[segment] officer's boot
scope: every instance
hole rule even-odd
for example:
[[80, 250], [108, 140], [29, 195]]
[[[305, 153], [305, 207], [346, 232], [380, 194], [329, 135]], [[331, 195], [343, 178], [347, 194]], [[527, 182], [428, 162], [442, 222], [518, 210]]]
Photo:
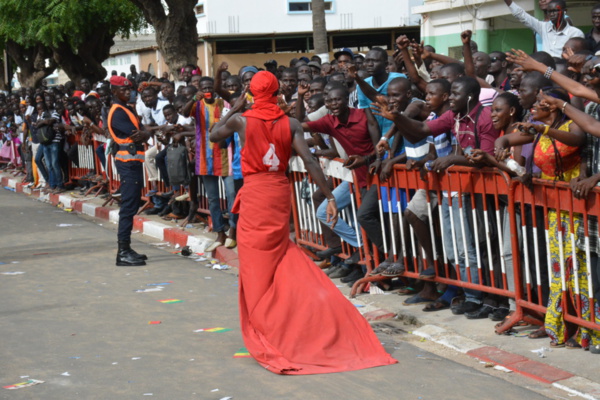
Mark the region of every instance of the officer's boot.
[[141, 256], [139, 255], [132, 250], [130, 246], [130, 242], [126, 241], [118, 241], [118, 251], [116, 259], [116, 266], [141, 266], [146, 265], [145, 261], [137, 256]]

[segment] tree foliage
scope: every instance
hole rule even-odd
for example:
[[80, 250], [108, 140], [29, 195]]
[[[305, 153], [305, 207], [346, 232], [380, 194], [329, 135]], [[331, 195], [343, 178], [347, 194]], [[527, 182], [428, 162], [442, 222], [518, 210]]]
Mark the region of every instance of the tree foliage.
[[[100, 65], [109, 55], [110, 48], [114, 43], [113, 38], [117, 35], [128, 36], [130, 32], [141, 29], [145, 24], [142, 13], [127, 0], [1, 0], [0, 5], [0, 39], [7, 44], [7, 51], [21, 69], [20, 82], [28, 84], [37, 83], [51, 72], [46, 73], [49, 67], [58, 66], [65, 70], [72, 80], [78, 80], [82, 77], [93, 79], [103, 79], [107, 71]], [[40, 64], [41, 57], [45, 57], [45, 65]]]

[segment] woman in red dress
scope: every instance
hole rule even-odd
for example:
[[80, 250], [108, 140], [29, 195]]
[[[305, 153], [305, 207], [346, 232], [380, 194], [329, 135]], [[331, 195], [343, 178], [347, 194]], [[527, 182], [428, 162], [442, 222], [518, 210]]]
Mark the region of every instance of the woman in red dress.
[[301, 125], [297, 120], [288, 118], [276, 104], [279, 85], [275, 75], [264, 71], [255, 74], [249, 87], [255, 101], [251, 110], [238, 114], [244, 108], [245, 96], [241, 96], [226, 116], [213, 129], [210, 135], [212, 141], [221, 141], [238, 132], [242, 149], [242, 169], [244, 184], [237, 197], [233, 210], [239, 214], [238, 229], [238, 251], [240, 264], [239, 285], [239, 298], [241, 329], [246, 347], [251, 355], [265, 368], [275, 373], [291, 375], [342, 372], [397, 363], [384, 349], [366, 320], [329, 279], [289, 238], [289, 218], [291, 210], [290, 185], [285, 173], [293, 147], [304, 162], [306, 169], [329, 200], [327, 211], [328, 219], [337, 220], [337, 207], [318, 164], [308, 149]]

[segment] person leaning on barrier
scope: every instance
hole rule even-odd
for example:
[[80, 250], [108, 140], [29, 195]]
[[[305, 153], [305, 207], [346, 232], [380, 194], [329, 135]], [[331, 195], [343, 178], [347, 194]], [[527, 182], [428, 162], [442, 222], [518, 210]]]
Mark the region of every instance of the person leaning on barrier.
[[[375, 104], [381, 110], [374, 113], [391, 119], [404, 137], [415, 143], [429, 136], [437, 136], [445, 132], [451, 131], [458, 144], [456, 151], [446, 156], [435, 159], [431, 165], [431, 170], [437, 173], [442, 173], [448, 168], [454, 165], [472, 166], [477, 164], [466, 156], [474, 149], [481, 149], [488, 153], [493, 153], [494, 142], [500, 133], [492, 125], [489, 107], [483, 107], [478, 100], [480, 93], [480, 84], [473, 78], [462, 76], [453, 81], [449, 98], [450, 109], [437, 119], [423, 122], [411, 119], [401, 114], [390, 114], [383, 112], [384, 103]], [[471, 283], [479, 283], [477, 270], [480, 260], [477, 259], [473, 234], [472, 217], [470, 212], [465, 213], [467, 222], [464, 226], [464, 236], [460, 234], [456, 235], [458, 254], [454, 253], [453, 232], [451, 228], [451, 223], [458, 227], [462, 222], [460, 216], [463, 212], [458, 208], [459, 202], [455, 198], [452, 203], [453, 212], [450, 212], [450, 203], [448, 197], [443, 196], [442, 205], [442, 212], [444, 219], [444, 249], [450, 263], [459, 265], [461, 279], [466, 280], [467, 274], [466, 270], [467, 262], [471, 270]], [[482, 294], [479, 290], [465, 289], [466, 301], [451, 310], [456, 314], [477, 313], [481, 308]], [[463, 196], [463, 209], [471, 209], [470, 196]], [[467, 248], [467, 255], [463, 253], [464, 244]]]
[[140, 205], [143, 182], [144, 144], [151, 135], [144, 130], [133, 110], [126, 104], [129, 100], [131, 91], [131, 82], [125, 78], [118, 76], [113, 76], [110, 80], [113, 99], [112, 105], [107, 118], [108, 129], [114, 142], [112, 150], [117, 170], [120, 176], [121, 204], [119, 215], [118, 234], [118, 250], [116, 260], [116, 266], [137, 266], [146, 265], [147, 255], [136, 253], [130, 246], [134, 218]]

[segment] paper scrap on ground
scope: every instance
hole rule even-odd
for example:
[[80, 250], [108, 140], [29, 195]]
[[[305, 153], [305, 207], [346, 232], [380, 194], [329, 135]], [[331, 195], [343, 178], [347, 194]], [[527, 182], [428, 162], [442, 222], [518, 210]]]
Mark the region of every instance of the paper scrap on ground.
[[251, 356], [247, 349], [244, 347], [242, 347], [234, 354], [233, 358], [250, 358]]
[[544, 358], [546, 357], [545, 352], [549, 352], [551, 351], [550, 349], [545, 347], [541, 347], [541, 348], [535, 350], [531, 350], [531, 352], [536, 353], [540, 358]]
[[219, 400], [230, 400], [234, 398], [230, 396], [226, 397], [224, 397]]
[[149, 324], [161, 324], [161, 321], [149, 321]]
[[27, 381], [11, 385], [5, 386], [3, 388], [11, 390], [18, 389], [44, 383], [44, 381], [32, 379], [27, 380]]
[[78, 226], [82, 226], [82, 224], [67, 224], [63, 223], [61, 224], [57, 224], [57, 227], [69, 227]]
[[227, 270], [231, 268], [229, 265], [223, 264], [217, 264], [213, 265], [212, 269], [217, 270]]
[[140, 357], [132, 357], [131, 359], [134, 360], [138, 360], [142, 358]]
[[69, 372], [65, 372], [60, 375], [64, 376], [71, 376]]
[[214, 327], [216, 328], [209, 328], [194, 330], [193, 332], [197, 333], [200, 332], [209, 332], [213, 333], [220, 332], [225, 332], [233, 330], [229, 328], [218, 327]]
[[211, 390], [211, 392], [217, 392], [220, 390], [218, 388], [216, 389]]
[[168, 285], [174, 282], [170, 281], [169, 282], [157, 283], [150, 283], [146, 285], [148, 286], [161, 286]]
[[166, 304], [176, 303], [180, 303], [184, 301], [183, 300], [177, 299], [164, 299], [162, 300], [157, 300], [160, 302]]
[[160, 286], [158, 286], [156, 287], [144, 289], [139, 289], [133, 291], [139, 293], [154, 292], [158, 292], [163, 291], [164, 287]]
[[26, 273], [22, 271], [10, 271], [8, 272], [3, 272], [0, 274], [5, 275], [18, 275]]
[[503, 366], [497, 365], [493, 367], [494, 369], [505, 372], [510, 373], [513, 371]]
[[364, 305], [358, 304], [354, 304], [355, 307], [359, 308], [366, 307]]

